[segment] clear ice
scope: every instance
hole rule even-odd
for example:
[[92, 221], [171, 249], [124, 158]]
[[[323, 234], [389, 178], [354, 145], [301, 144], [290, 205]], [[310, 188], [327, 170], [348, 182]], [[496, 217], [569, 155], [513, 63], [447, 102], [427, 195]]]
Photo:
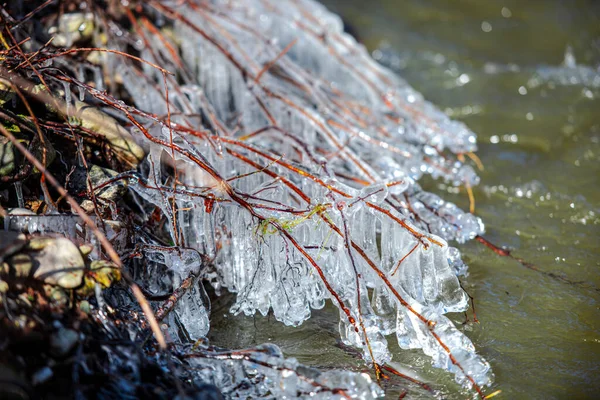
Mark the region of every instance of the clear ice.
[[287, 399], [293, 398], [304, 399], [365, 399], [383, 397], [383, 391], [368, 375], [337, 370], [321, 371], [305, 367], [292, 358], [284, 358], [280, 348], [271, 344], [265, 344], [252, 349], [236, 350], [234, 351], [202, 346], [184, 359], [194, 371], [194, 376], [204, 384], [211, 384], [219, 388], [225, 398], [236, 398], [243, 399], [254, 398]]
[[[200, 270], [202, 253], [215, 267], [203, 275], [215, 286], [238, 294], [232, 313], [273, 315], [286, 325], [299, 326], [330, 299], [340, 310], [340, 334], [344, 343], [361, 348], [366, 361], [381, 364], [392, 359], [387, 343], [393, 333], [402, 349], [422, 349], [435, 366], [449, 370], [463, 385], [489, 386], [493, 376], [488, 363], [477, 354], [471, 341], [443, 315], [467, 310], [468, 299], [456, 276], [467, 271], [456, 248], [447, 246], [449, 241], [462, 243], [484, 232], [481, 220], [422, 188], [416, 183], [425, 173], [454, 185], [475, 185], [480, 181], [472, 167], [458, 160], [460, 154], [476, 151], [476, 136], [464, 124], [450, 119], [397, 76], [371, 59], [366, 49], [343, 31], [341, 19], [314, 1], [217, 0], [185, 4], [178, 2], [153, 3], [156, 12], [163, 15], [173, 31], [159, 40], [142, 26], [139, 33], [147, 38], [141, 57], [178, 74], [172, 77], [147, 64], [136, 65], [129, 60], [113, 58], [108, 66], [118, 75], [137, 107], [147, 113], [136, 113], [132, 133], [149, 154], [139, 176], [129, 180], [129, 186], [145, 201], [160, 207], [168, 221], [168, 229], [175, 245], [188, 250], [152, 253], [153, 268], [167, 268], [177, 282]], [[193, 340], [205, 335], [209, 328], [208, 308], [203, 291], [197, 285], [179, 303], [169, 323], [184, 326]], [[323, 373], [319, 379], [343, 382], [347, 377]], [[155, 282], [156, 289], [165, 288], [165, 282]], [[295, 378], [292, 385], [307, 385]], [[271, 385], [286, 391], [286, 385]]]

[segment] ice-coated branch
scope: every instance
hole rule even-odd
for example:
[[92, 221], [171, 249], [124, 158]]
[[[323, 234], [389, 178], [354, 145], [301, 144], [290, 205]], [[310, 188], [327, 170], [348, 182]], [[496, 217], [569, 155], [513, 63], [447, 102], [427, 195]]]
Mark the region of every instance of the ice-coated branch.
[[[143, 200], [160, 208], [168, 221], [168, 230], [175, 246], [191, 248], [211, 259], [214, 269], [204, 277], [238, 295], [232, 313], [270, 313], [285, 324], [297, 326], [310, 317], [311, 309], [320, 309], [329, 298], [341, 310], [340, 333], [344, 343], [361, 348], [365, 359], [377, 368], [391, 359], [386, 338], [394, 332], [401, 349], [421, 348], [437, 365], [454, 373], [458, 381], [479, 391], [493, 379], [489, 364], [476, 353], [472, 343], [443, 314], [466, 310], [469, 301], [456, 276], [465, 270], [458, 253], [446, 241], [464, 242], [483, 232], [481, 220], [423, 189], [415, 182], [424, 174], [469, 187], [479, 182], [472, 168], [460, 161], [460, 155], [476, 150], [474, 134], [463, 124], [451, 120], [398, 77], [372, 60], [364, 48], [343, 32], [340, 19], [313, 1], [200, 1], [184, 3], [153, 0], [127, 13], [143, 63], [130, 58], [105, 57], [106, 67], [122, 84], [137, 108], [130, 107], [98, 89], [85, 87], [93, 97], [121, 112], [133, 127], [131, 132], [149, 153], [138, 174], [128, 174], [129, 185]], [[208, 331], [207, 313], [198, 318], [189, 308], [197, 306], [192, 290], [179, 298], [174, 310], [181, 324], [197, 338]], [[157, 255], [180, 281], [187, 279], [191, 269], [180, 252]], [[119, 50], [129, 43], [114, 33], [108, 42]]]

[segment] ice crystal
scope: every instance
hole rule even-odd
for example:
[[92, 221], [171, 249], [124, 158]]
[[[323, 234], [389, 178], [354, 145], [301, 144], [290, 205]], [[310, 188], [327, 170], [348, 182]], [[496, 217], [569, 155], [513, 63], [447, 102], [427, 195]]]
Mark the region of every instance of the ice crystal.
[[[162, 208], [173, 243], [182, 248], [190, 248], [212, 260], [215, 269], [204, 276], [218, 286], [238, 294], [231, 311], [236, 314], [271, 313], [284, 324], [298, 326], [329, 299], [340, 309], [340, 336], [345, 343], [362, 349], [366, 361], [382, 364], [393, 358], [386, 343], [394, 332], [401, 349], [421, 348], [437, 366], [452, 371], [461, 384], [489, 385], [492, 378], [489, 364], [476, 353], [472, 343], [443, 314], [467, 309], [467, 295], [461, 288], [456, 274], [466, 272], [457, 250], [448, 246], [447, 241], [466, 242], [484, 231], [481, 220], [421, 188], [416, 182], [424, 173], [456, 185], [476, 185], [479, 180], [472, 167], [459, 161], [456, 155], [476, 151], [475, 134], [460, 122], [452, 121], [400, 78], [374, 62], [364, 48], [342, 30], [341, 20], [313, 1], [246, 1], [154, 2], [148, 4], [170, 24], [163, 34], [138, 25], [137, 33], [143, 40], [142, 57], [178, 74], [170, 77], [149, 64], [138, 66], [125, 59], [110, 64], [139, 109], [148, 113], [129, 114], [137, 138], [149, 149], [142, 176], [130, 180], [130, 187], [146, 201]], [[181, 302], [176, 314], [196, 338], [208, 330], [208, 318], [198, 298], [202, 293], [191, 292]], [[199, 260], [188, 254], [169, 252], [158, 260], [182, 280], [188, 272], [197, 272]]]

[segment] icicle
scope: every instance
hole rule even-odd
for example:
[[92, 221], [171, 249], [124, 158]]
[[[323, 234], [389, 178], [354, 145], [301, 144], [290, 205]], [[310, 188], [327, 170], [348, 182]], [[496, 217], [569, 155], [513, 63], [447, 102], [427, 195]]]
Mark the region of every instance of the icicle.
[[15, 192], [17, 197], [17, 201], [18, 207], [22, 209], [23, 208], [25, 207], [23, 194], [22, 189], [22, 182], [17, 180], [14, 184], [15, 188]]
[[62, 82], [64, 90], [65, 101], [66, 109], [66, 114], [69, 115], [71, 104], [71, 94], [70, 87], [69, 83], [65, 82]]

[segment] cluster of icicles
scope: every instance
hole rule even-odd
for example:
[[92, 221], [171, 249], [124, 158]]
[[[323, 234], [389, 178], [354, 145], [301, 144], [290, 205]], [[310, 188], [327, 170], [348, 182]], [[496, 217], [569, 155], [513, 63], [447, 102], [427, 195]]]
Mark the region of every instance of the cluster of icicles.
[[[135, 25], [141, 57], [176, 73], [173, 77], [153, 67], [111, 57], [107, 66], [120, 78], [138, 108], [148, 112], [134, 131], [149, 153], [140, 178], [131, 180], [130, 185], [144, 200], [163, 208], [175, 244], [195, 251], [168, 252], [152, 250], [149, 258], [175, 272], [176, 281], [201, 268], [196, 250], [213, 260], [214, 270], [204, 275], [217, 287], [238, 293], [232, 313], [273, 315], [287, 325], [299, 326], [330, 299], [340, 310], [340, 332], [343, 342], [361, 349], [367, 362], [382, 364], [392, 360], [387, 341], [393, 333], [402, 349], [422, 349], [436, 366], [451, 371], [462, 385], [478, 388], [491, 384], [490, 365], [476, 353], [473, 344], [443, 314], [467, 310], [469, 301], [456, 276], [466, 271], [457, 249], [448, 246], [447, 241], [464, 242], [484, 232], [481, 220], [421, 188], [416, 182], [424, 173], [457, 185], [476, 185], [479, 179], [471, 167], [458, 161], [458, 155], [476, 151], [475, 135], [461, 123], [449, 119], [402, 80], [373, 61], [363, 47], [343, 31], [340, 19], [313, 1], [250, 0], [214, 1], [193, 3], [148, 1], [147, 6], [167, 24], [161, 31], [145, 19]], [[192, 338], [205, 336], [209, 329], [208, 309], [201, 295], [192, 290], [178, 304], [175, 313]]]

